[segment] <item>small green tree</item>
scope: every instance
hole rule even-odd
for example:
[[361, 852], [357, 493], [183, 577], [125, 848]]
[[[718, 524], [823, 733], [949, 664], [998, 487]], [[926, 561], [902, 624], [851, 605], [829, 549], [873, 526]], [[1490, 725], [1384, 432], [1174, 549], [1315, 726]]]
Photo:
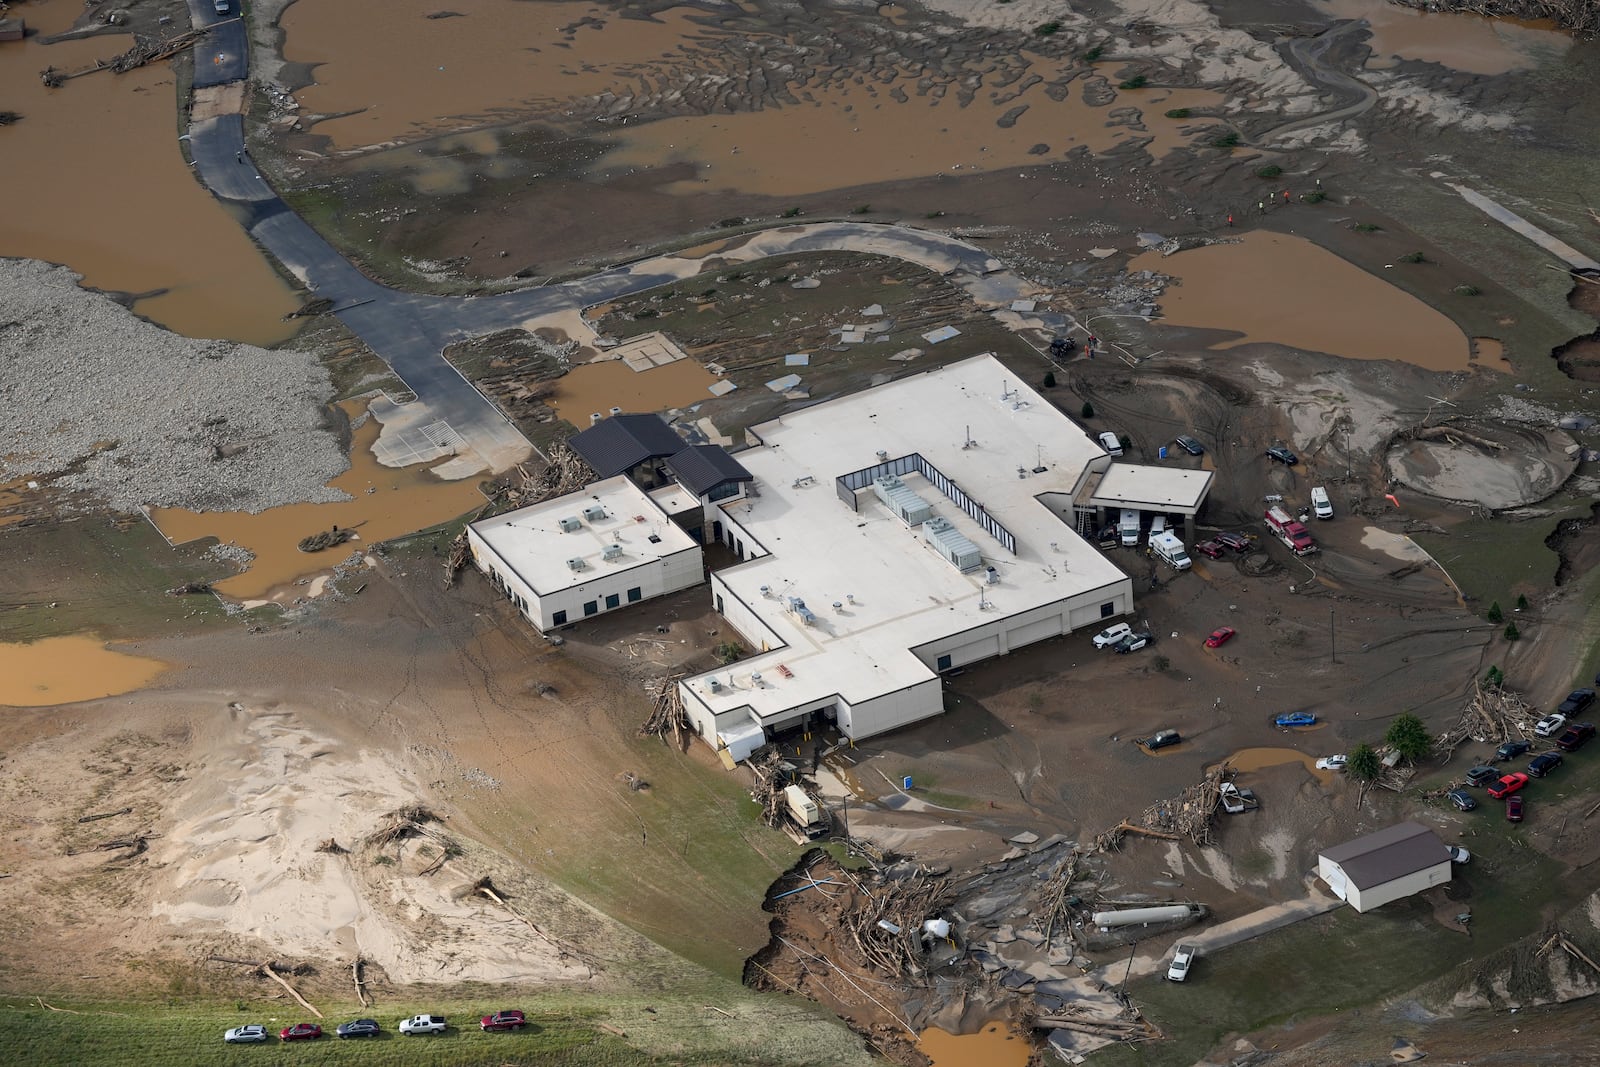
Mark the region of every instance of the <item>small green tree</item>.
[[1504, 616], [1501, 607], [1497, 601], [1492, 603], [1486, 614], [1487, 620], [1494, 624], [1498, 624], [1504, 621]]
[[1503, 686], [1504, 682], [1504, 675], [1501, 669], [1497, 666], [1491, 666], [1486, 673], [1484, 680], [1485, 685], [1496, 688]]
[[1432, 749], [1432, 738], [1424, 722], [1414, 714], [1404, 712], [1392, 721], [1385, 735], [1385, 740], [1401, 757], [1409, 762], [1414, 762], [1426, 755]]
[[1082, 406], [1081, 411], [1081, 417], [1085, 419], [1090, 419], [1094, 417], [1095, 412], [1091, 402], [1085, 401]]
[[1519, 594], [1516, 605], [1518, 611], [1526, 611], [1529, 607], [1529, 603], [1526, 596], [1523, 594]]
[[1361, 781], [1373, 781], [1381, 771], [1381, 761], [1376, 750], [1366, 742], [1357, 744], [1349, 753], [1346, 771], [1349, 776]]
[[1043, 387], [1047, 389], [1052, 389], [1056, 387], [1057, 383], [1056, 378], [1053, 371], [1047, 371], [1043, 379]]
[[1509, 641], [1517, 641], [1520, 637], [1520, 632], [1514, 621], [1507, 623], [1504, 632], [1505, 639]]

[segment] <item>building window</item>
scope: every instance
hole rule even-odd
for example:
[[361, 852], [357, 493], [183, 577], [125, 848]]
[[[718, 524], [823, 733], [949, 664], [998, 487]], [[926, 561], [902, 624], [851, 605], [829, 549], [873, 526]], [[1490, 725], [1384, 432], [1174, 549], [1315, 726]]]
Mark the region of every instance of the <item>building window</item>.
[[741, 483], [735, 482], [727, 482], [714, 487], [709, 492], [706, 499], [713, 502], [736, 496], [741, 492]]
[[947, 654], [937, 657], [937, 670], [941, 672], [951, 669], [952, 665], [952, 656]]
[[1101, 605], [1100, 612], [1102, 618], [1109, 618], [1113, 616], [1115, 612], [1115, 604], [1112, 602], [1108, 602]]
[[735, 538], [735, 545], [734, 545], [737, 557], [742, 561], [744, 558], [744, 550], [742, 540], [743, 539]]
[[636, 602], [642, 599], [642, 591], [641, 587], [632, 587], [627, 592], [627, 598], [630, 603]]
[[552, 623], [555, 626], [561, 626], [566, 624], [568, 620], [568, 616], [565, 610], [553, 612]]
[[725, 614], [724, 607], [724, 599], [722, 595], [718, 594], [715, 599], [716, 611], [720, 614]]
[[618, 608], [620, 605], [620, 595], [616, 594], [610, 594], [605, 597], [606, 608], [609, 610]]
[[584, 616], [590, 616], [598, 612], [598, 605], [596, 601], [589, 601], [584, 604]]

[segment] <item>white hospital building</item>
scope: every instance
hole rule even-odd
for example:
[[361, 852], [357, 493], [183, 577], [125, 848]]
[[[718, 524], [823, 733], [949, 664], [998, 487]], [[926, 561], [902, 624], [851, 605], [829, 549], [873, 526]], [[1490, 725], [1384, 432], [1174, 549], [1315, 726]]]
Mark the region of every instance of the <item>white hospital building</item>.
[[1086, 537], [1117, 509], [1132, 508], [1193, 519], [1210, 487], [1210, 471], [1116, 463], [1089, 436], [991, 356], [980, 356], [791, 413], [747, 431], [751, 446], [734, 454], [662, 435], [649, 416], [619, 416], [591, 427], [570, 442], [603, 479], [582, 492], [472, 524], [468, 538], [477, 565], [542, 631], [703, 582], [700, 541], [720, 540], [739, 561], [709, 574], [714, 607], [753, 652], [737, 663], [679, 683], [687, 716], [705, 741], [738, 762], [780, 730], [829, 722], [849, 738], [863, 739], [943, 712], [941, 672], [1072, 631], [1098, 628], [1133, 609], [1132, 580]]

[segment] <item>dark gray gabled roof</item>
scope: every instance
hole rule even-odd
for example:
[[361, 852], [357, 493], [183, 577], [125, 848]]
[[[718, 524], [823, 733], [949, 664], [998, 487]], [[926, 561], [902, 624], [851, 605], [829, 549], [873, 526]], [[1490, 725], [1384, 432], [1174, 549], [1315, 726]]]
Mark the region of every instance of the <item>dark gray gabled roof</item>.
[[684, 487], [697, 496], [702, 496], [718, 485], [731, 481], [744, 482], [754, 481], [753, 476], [730, 454], [721, 445], [701, 444], [683, 448], [666, 461], [667, 469]]
[[1363, 890], [1448, 862], [1449, 852], [1434, 831], [1416, 822], [1404, 822], [1322, 851], [1322, 857], [1338, 864], [1352, 884]]
[[600, 480], [628, 472], [642, 462], [671, 456], [684, 449], [684, 442], [661, 416], [654, 414], [618, 414], [605, 419], [575, 435], [566, 444], [592, 468]]

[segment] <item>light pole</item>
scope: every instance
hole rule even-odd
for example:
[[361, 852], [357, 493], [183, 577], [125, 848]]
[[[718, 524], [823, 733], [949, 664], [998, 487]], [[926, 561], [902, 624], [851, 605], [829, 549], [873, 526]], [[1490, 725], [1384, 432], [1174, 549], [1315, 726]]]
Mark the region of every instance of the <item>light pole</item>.
[[1330, 657], [1333, 664], [1337, 664], [1336, 646], [1335, 639], [1335, 609], [1330, 607]]

